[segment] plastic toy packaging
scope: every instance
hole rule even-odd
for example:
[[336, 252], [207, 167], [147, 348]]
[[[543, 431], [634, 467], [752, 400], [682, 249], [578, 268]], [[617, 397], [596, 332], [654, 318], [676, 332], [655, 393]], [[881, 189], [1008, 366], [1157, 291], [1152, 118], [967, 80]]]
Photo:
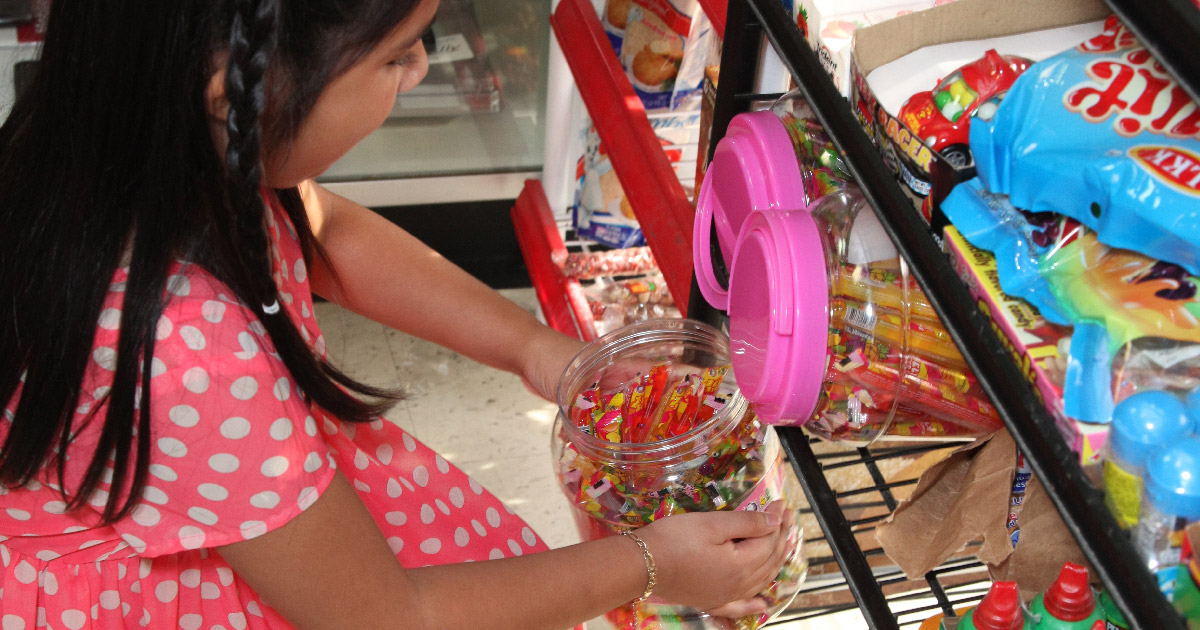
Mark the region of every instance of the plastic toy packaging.
[[1200, 109], [1157, 61], [1115, 17], [1108, 18], [1101, 34], [1075, 47], [1039, 63], [1017, 79], [991, 120], [971, 125], [970, 139], [979, 177], [989, 191], [1008, 195], [1013, 205], [1036, 213], [1051, 212], [1068, 216], [1094, 231], [1100, 242], [1182, 267], [1190, 276], [1200, 275]]
[[943, 210], [969, 243], [994, 253], [1001, 287], [1007, 294], [1027, 300], [1051, 323], [1076, 327], [1071, 342], [1071, 359], [1064, 387], [1063, 409], [1069, 415], [1085, 422], [1101, 423], [1109, 421], [1116, 397], [1146, 387], [1145, 381], [1167, 371], [1166, 365], [1186, 365], [1200, 350], [1200, 295], [1196, 295], [1200, 280], [1179, 265], [1154, 259], [1131, 250], [1113, 248], [1101, 242], [1096, 232], [1072, 218], [1049, 212], [1034, 213], [1014, 207], [1009, 197], [989, 192], [977, 178], [956, 187], [943, 203]]
[[[646, 321], [614, 331], [594, 341], [576, 357], [561, 378], [558, 391], [559, 412], [552, 435], [558, 481], [569, 502], [582, 539], [593, 540], [641, 527], [658, 519], [685, 512], [728, 510], [759, 510], [780, 499], [791, 510], [798, 509], [797, 487], [787, 485], [781, 447], [773, 429], [761, 422], [739, 391], [730, 367], [729, 340], [713, 327], [689, 319]], [[620, 629], [689, 628], [720, 628], [720, 622], [699, 611], [669, 605], [652, 597], [646, 603], [626, 605], [608, 613], [608, 620]], [[762, 596], [771, 604], [767, 612], [737, 620], [739, 630], [755, 630], [790, 603], [808, 571], [798, 523], [788, 534], [789, 551], [783, 569]], [[713, 567], [716, 580], [721, 567]]]

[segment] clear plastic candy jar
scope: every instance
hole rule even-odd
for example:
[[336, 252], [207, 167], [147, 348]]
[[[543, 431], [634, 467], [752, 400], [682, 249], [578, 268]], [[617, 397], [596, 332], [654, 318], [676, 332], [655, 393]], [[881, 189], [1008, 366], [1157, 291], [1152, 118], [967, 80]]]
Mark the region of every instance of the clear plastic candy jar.
[[802, 424], [811, 432], [828, 440], [867, 443], [887, 433], [909, 436], [986, 433], [1002, 426], [998, 416], [896, 251], [873, 211], [854, 188], [829, 193], [804, 211], [756, 211], [750, 215], [740, 233], [731, 268], [728, 295], [713, 305], [729, 312], [732, 362], [742, 393], [753, 403], [758, 416], [773, 424]]
[[[791, 509], [798, 509], [797, 489], [785, 487], [786, 466], [775, 430], [760, 421], [739, 392], [731, 372], [728, 340], [723, 333], [704, 323], [679, 318], [641, 322], [611, 332], [588, 345], [567, 368], [558, 386], [559, 413], [554, 426], [552, 443], [557, 478], [569, 502], [582, 540], [593, 540], [633, 530], [675, 513], [760, 508], [780, 499]], [[695, 610], [668, 605], [651, 597], [645, 604], [627, 605], [608, 613], [608, 620], [620, 629], [685, 628], [722, 628], [721, 621]], [[789, 533], [790, 552], [780, 574], [763, 595], [772, 603], [767, 613], [737, 620], [739, 630], [755, 630], [792, 601], [808, 570], [798, 523]]]

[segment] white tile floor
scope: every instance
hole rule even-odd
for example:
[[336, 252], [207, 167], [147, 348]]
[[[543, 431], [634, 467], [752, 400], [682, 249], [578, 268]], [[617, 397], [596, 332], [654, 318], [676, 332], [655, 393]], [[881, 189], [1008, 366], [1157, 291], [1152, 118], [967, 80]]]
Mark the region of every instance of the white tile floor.
[[[371, 384], [392, 387], [399, 385], [410, 395], [386, 416], [472, 476], [522, 517], [553, 548], [579, 542], [567, 503], [557, 485], [551, 469], [550, 437], [556, 406], [529, 392], [516, 376], [477, 364], [441, 347], [385, 327], [329, 303], [316, 304], [316, 313], [326, 339], [330, 359], [351, 375]], [[866, 627], [856, 612], [774, 627], [780, 630], [856, 629]], [[502, 290], [503, 295], [536, 315], [540, 310], [533, 289]], [[608, 626], [600, 622], [588, 623], [589, 630], [599, 630]]]

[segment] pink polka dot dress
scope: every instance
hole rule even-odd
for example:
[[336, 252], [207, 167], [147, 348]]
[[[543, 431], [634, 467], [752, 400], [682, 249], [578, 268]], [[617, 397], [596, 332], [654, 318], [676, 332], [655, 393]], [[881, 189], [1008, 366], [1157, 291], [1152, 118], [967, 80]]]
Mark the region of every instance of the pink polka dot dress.
[[[253, 310], [238, 303], [226, 287], [195, 265], [177, 264], [167, 285], [171, 298], [159, 323], [152, 369], [152, 450], [147, 487], [132, 515], [112, 525], [97, 524], [110, 486], [103, 482], [85, 509], [66, 513], [52, 473], [23, 487], [0, 491], [0, 630], [138, 628], [233, 630], [292, 627], [254, 594], [212, 548], [263, 535], [281, 526], [314, 503], [339, 470], [353, 484], [402, 566], [414, 567], [520, 555], [546, 549], [529, 527], [474, 481], [391, 422], [380, 419], [368, 424], [341, 423], [304, 402]], [[280, 208], [268, 214], [282, 304], [318, 352], [324, 354], [324, 340], [315, 322], [305, 266], [293, 226]], [[122, 292], [128, 269], [118, 270], [101, 315], [76, 421], [101, 401], [112, 377]], [[81, 478], [99, 434], [94, 422], [79, 432], [67, 463], [68, 484]], [[0, 425], [0, 438], [7, 434], [10, 415]]]

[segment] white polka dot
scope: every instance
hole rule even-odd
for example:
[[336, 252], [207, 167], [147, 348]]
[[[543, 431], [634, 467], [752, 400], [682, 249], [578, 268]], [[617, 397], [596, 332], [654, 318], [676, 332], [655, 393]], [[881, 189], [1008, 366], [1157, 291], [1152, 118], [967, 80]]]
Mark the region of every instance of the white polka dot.
[[240, 465], [240, 463], [237, 457], [228, 453], [219, 453], [210, 457], [208, 461], [209, 467], [213, 470], [220, 473], [231, 473], [237, 470]]
[[238, 417], [230, 417], [220, 424], [220, 431], [221, 435], [228, 439], [235, 440], [240, 439], [248, 435], [251, 430], [251, 424], [246, 418]]
[[243, 331], [237, 337], [241, 350], [233, 355], [240, 360], [249, 360], [254, 358], [259, 352], [259, 346], [257, 342], [251, 334]]
[[203, 497], [212, 501], [222, 501], [228, 498], [229, 494], [228, 490], [221, 485], [210, 483], [204, 483], [199, 485], [197, 489], [199, 494]]
[[303, 257], [295, 261], [293, 274], [296, 281], [300, 283], [304, 282], [307, 276], [305, 263]]
[[280, 498], [278, 494], [272, 491], [264, 491], [253, 495], [250, 499], [250, 504], [255, 507], [263, 509], [271, 509], [277, 506], [280, 502]]
[[100, 489], [96, 489], [89, 498], [88, 503], [99, 508], [105, 506], [108, 500], [109, 494], [106, 490]]
[[447, 461], [440, 455], [435, 455], [435, 464], [439, 471], [443, 474], [447, 474], [449, 471], [449, 465]]
[[528, 527], [524, 527], [521, 532], [522, 538], [526, 545], [532, 547], [536, 545], [537, 541], [536, 537], [532, 530]]
[[234, 577], [232, 570], [226, 567], [217, 568], [218, 579], [221, 584], [225, 586], [232, 586]]
[[162, 480], [170, 482], [176, 481], [178, 477], [176, 473], [170, 468], [161, 464], [152, 464], [147, 468], [150, 474]]
[[448, 515], [450, 512], [449, 507], [440, 499], [436, 499], [435, 503], [438, 509], [444, 514]]
[[154, 590], [155, 596], [160, 602], [165, 603], [173, 601], [176, 597], [178, 593], [178, 583], [173, 580], [164, 580], [157, 585]]
[[35, 568], [25, 560], [23, 560], [14, 568], [14, 575], [18, 582], [25, 584], [32, 584], [37, 578], [37, 572]]
[[201, 310], [203, 318], [211, 323], [217, 324], [221, 322], [224, 316], [227, 307], [224, 303], [213, 300], [208, 300], [203, 303]]
[[249, 601], [246, 605], [246, 611], [258, 617], [263, 617], [261, 609], [256, 601]]
[[450, 501], [455, 508], [462, 508], [465, 502], [465, 498], [463, 493], [459, 487], [452, 487], [448, 494]]
[[496, 528], [500, 527], [501, 521], [500, 516], [497, 510], [493, 507], [488, 507], [485, 513], [486, 520], [491, 527]]
[[341, 430], [349, 439], [353, 440], [356, 434], [357, 430], [357, 424], [344, 422], [340, 424]]
[[194, 407], [184, 404], [173, 406], [169, 411], [168, 414], [172, 422], [178, 426], [185, 428], [190, 428], [196, 426], [200, 419], [199, 413]]
[[321, 468], [323, 464], [323, 459], [319, 453], [315, 452], [310, 452], [306, 457], [303, 467], [306, 472], [312, 473]]
[[312, 416], [305, 417], [304, 425], [304, 429], [306, 434], [313, 437], [317, 436], [317, 428], [315, 420]]
[[203, 582], [200, 587], [201, 600], [212, 600], [219, 599], [221, 596], [220, 588], [215, 584], [211, 582]]
[[177, 439], [169, 437], [163, 437], [158, 440], [157, 444], [160, 451], [170, 457], [180, 458], [186, 456], [188, 450], [185, 444], [181, 441]]
[[266, 533], [267, 529], [265, 523], [261, 521], [245, 521], [240, 526], [240, 530], [244, 539], [252, 539]]
[[415, 452], [416, 448], [416, 444], [414, 439], [405, 432], [402, 436], [402, 440], [404, 444], [406, 450], [410, 452]]
[[121, 538], [135, 550], [139, 553], [145, 552], [146, 544], [143, 540], [136, 536], [128, 533], [122, 533]]
[[419, 547], [423, 553], [431, 555], [438, 553], [441, 549], [441, 541], [436, 538], [428, 538], [420, 543]]
[[489, 560], [502, 559], [504, 556], [502, 552], [498, 549], [493, 548], [489, 553]]
[[56, 595], [59, 588], [58, 581], [54, 573], [46, 572], [41, 575], [42, 589], [49, 595]]
[[398, 477], [399, 481], [403, 484], [406, 489], [410, 491], [415, 491], [415, 488], [412, 483], [403, 477]]
[[211, 526], [216, 524], [218, 521], [218, 516], [210, 510], [197, 506], [193, 506], [187, 510], [188, 516], [194, 520], [202, 524]]
[[181, 572], [179, 577], [179, 581], [181, 585], [187, 588], [195, 588], [199, 586], [201, 579], [201, 574], [199, 569], [188, 569]]
[[62, 612], [61, 617], [63, 625], [70, 630], [78, 630], [82, 628], [87, 621], [87, 616], [83, 611], [75, 609], [67, 609]]
[[120, 594], [114, 590], [105, 590], [100, 593], [98, 600], [101, 607], [107, 610], [114, 610], [120, 606]]
[[387, 540], [388, 545], [394, 554], [398, 553], [404, 548], [404, 543], [402, 539], [398, 537], [389, 537]]
[[202, 332], [197, 327], [186, 325], [179, 328], [179, 333], [185, 344], [190, 349], [196, 351], [203, 350], [206, 346], [206, 340]]
[[202, 616], [198, 614], [185, 614], [179, 617], [179, 626], [181, 630], [198, 630], [202, 624], [203, 620]]
[[165, 492], [158, 488], [153, 486], [145, 486], [142, 495], [146, 501], [160, 505], [165, 505], [168, 501], [168, 497]]
[[354, 466], [359, 470], [365, 470], [369, 465], [369, 461], [367, 456], [361, 449], [357, 450], [353, 459]]
[[275, 420], [271, 425], [269, 429], [269, 434], [273, 439], [281, 441], [288, 439], [292, 435], [293, 427], [291, 420], [285, 417], [282, 417]]
[[338, 426], [333, 421], [326, 417], [324, 420], [324, 432], [328, 435], [332, 436], [337, 434], [338, 430]]
[[260, 472], [265, 476], [271, 478], [279, 477], [287, 471], [289, 463], [288, 459], [284, 456], [274, 456], [264, 461], [260, 468]]
[[5, 511], [9, 517], [15, 520], [22, 521], [30, 520], [31, 514], [27, 511], [14, 508], [7, 508]]
[[390, 524], [397, 526], [403, 526], [407, 521], [407, 517], [405, 513], [400, 511], [390, 511], [385, 514], [385, 520]]
[[290, 385], [289, 380], [285, 377], [280, 377], [275, 383], [273, 389], [273, 393], [276, 399], [280, 401], [287, 401], [290, 395]]
[[180, 528], [178, 536], [182, 546], [186, 549], [197, 549], [203, 547], [205, 541], [206, 535], [204, 531], [197, 527], [188, 525]]
[[207, 371], [200, 367], [193, 367], [184, 372], [182, 378], [182, 383], [187, 390], [193, 393], [200, 394], [206, 392], [210, 383], [210, 379]]
[[234, 381], [230, 387], [230, 394], [236, 399], [245, 401], [251, 399], [257, 394], [258, 388], [258, 382], [251, 376], [243, 376]]
[[355, 479], [353, 482], [354, 487], [359, 491], [363, 493], [370, 493], [371, 490], [368, 484], [359, 479]]
[[116, 362], [116, 353], [115, 349], [107, 346], [103, 346], [95, 349], [92, 355], [95, 362], [102, 368], [109, 371], [115, 370]]
[[142, 559], [139, 563], [139, 579], [144, 579], [149, 576], [152, 569], [153, 563], [153, 559]]
[[102, 311], [98, 320], [98, 326], [106, 330], [118, 330], [121, 316], [121, 310], [114, 308], [107, 308]]
[[420, 517], [422, 522], [427, 525], [433, 522], [436, 516], [431, 506], [427, 504], [422, 504], [420, 511]]
[[389, 497], [394, 498], [398, 498], [402, 493], [402, 488], [400, 484], [396, 479], [393, 478], [388, 480], [386, 487], [386, 491]]
[[0, 620], [0, 630], [26, 630], [26, 623], [22, 618], [12, 614], [5, 614]]
[[297, 500], [297, 504], [300, 510], [307, 510], [319, 497], [319, 493], [315, 487], [307, 487], [302, 489]]
[[324, 356], [326, 351], [326, 346], [327, 342], [323, 334], [318, 336], [313, 345], [314, 352], [320, 356]]
[[473, 492], [477, 495], [481, 495], [483, 491], [482, 486], [472, 478], [469, 481], [469, 485]]
[[157, 340], [163, 340], [167, 338], [172, 334], [174, 327], [173, 323], [167, 316], [163, 315], [159, 319], [157, 323], [155, 336]]
[[228, 619], [232, 628], [235, 630], [244, 630], [247, 626], [245, 614], [240, 612], [228, 614]]
[[412, 477], [417, 486], [426, 487], [429, 481], [429, 474], [427, 469], [423, 466], [418, 466], [413, 469]]
[[152, 527], [160, 521], [161, 516], [157, 509], [147, 504], [139, 504], [131, 511], [131, 517], [134, 522], [144, 527]]
[[472, 519], [471, 523], [474, 530], [481, 536], [486, 536], [487, 532], [486, 528], [481, 524], [478, 520]]
[[176, 274], [169, 277], [167, 283], [167, 290], [172, 294], [183, 297], [190, 294], [190, 280], [185, 276]]
[[394, 455], [392, 446], [385, 443], [376, 448], [376, 458], [384, 465], [389, 465]]
[[159, 357], [153, 357], [151, 364], [151, 376], [152, 378], [160, 376], [166, 372], [166, 365]]
[[466, 547], [469, 542], [469, 534], [464, 528], [458, 527], [455, 532], [454, 537], [455, 542], [458, 547]]
[[523, 552], [520, 546], [515, 540], [509, 539], [507, 543], [510, 550], [514, 555], [518, 556], [522, 555]]

